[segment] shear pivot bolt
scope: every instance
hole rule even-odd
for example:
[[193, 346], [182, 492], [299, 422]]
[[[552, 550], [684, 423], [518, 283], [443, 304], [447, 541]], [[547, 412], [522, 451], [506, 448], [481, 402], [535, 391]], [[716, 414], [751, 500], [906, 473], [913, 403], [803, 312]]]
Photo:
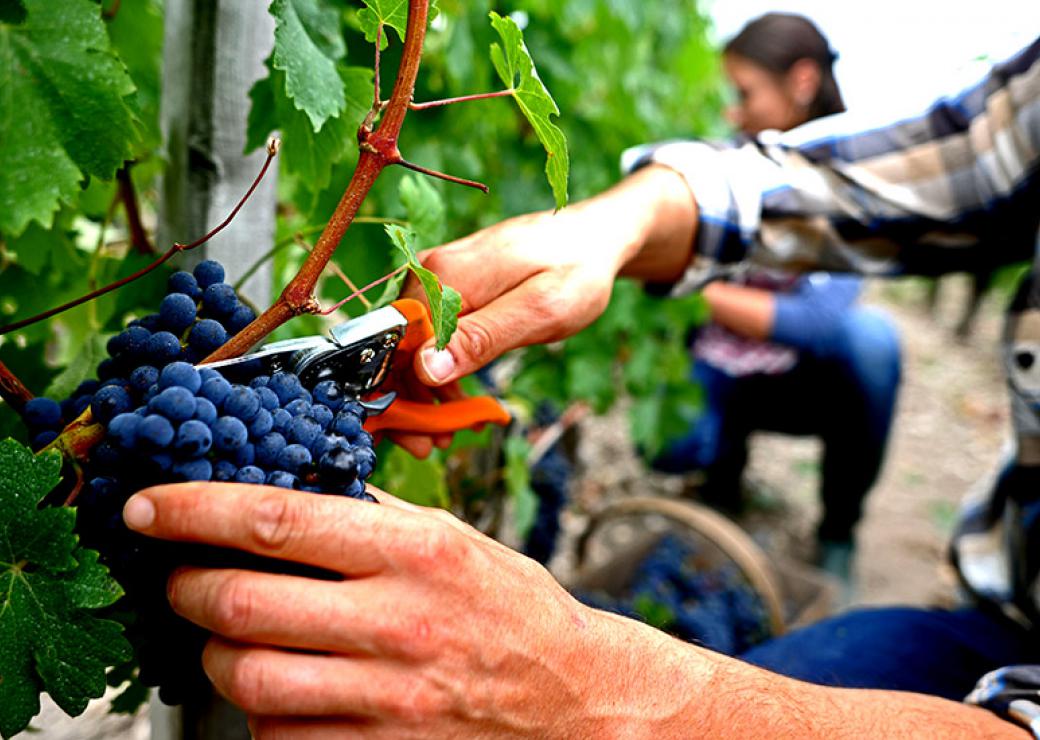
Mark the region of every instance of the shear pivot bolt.
[[375, 357], [375, 351], [370, 348], [365, 348], [360, 354], [360, 362], [364, 364], [371, 362]]

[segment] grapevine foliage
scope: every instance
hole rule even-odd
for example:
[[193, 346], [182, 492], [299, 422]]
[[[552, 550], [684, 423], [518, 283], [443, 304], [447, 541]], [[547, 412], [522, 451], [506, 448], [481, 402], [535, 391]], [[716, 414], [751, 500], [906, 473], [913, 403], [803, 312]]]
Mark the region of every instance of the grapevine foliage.
[[492, 11], [490, 15], [492, 24], [501, 39], [501, 45], [495, 43], [491, 48], [491, 59], [502, 81], [512, 90], [517, 103], [535, 131], [547, 153], [546, 174], [553, 191], [557, 209], [567, 204], [567, 186], [569, 163], [566, 138], [561, 130], [549, 120], [561, 112], [538, 75], [524, 42], [521, 31], [513, 19], [500, 16]]
[[4, 102], [0, 106], [0, 159], [6, 164], [0, 171], [0, 232], [18, 236], [32, 220], [48, 228], [60, 203], [75, 196], [84, 175], [111, 179], [116, 169], [132, 155], [132, 146], [138, 135], [128, 98], [136, 90], [120, 59], [111, 50], [108, 34], [99, 15], [97, 3], [90, 0], [24, 0], [25, 17], [21, 25], [0, 25], [0, 70]]
[[60, 456], [53, 453], [37, 456], [11, 438], [0, 442], [0, 734], [7, 738], [24, 729], [39, 710], [39, 692], [46, 691], [70, 716], [83, 712], [89, 698], [100, 697], [106, 688], [106, 667], [129, 659], [131, 651], [118, 623], [93, 616], [92, 611], [113, 604], [123, 592], [99, 561], [97, 552], [80, 547], [73, 531], [76, 515], [72, 508], [38, 506], [60, 480]]

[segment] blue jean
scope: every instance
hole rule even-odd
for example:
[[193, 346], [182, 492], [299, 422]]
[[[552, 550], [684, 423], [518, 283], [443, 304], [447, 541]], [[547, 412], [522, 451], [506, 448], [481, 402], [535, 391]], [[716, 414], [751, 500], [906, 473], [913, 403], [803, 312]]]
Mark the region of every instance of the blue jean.
[[978, 679], [991, 670], [1011, 664], [1040, 662], [1040, 641], [1023, 628], [999, 614], [972, 608], [953, 611], [898, 607], [856, 610], [832, 617], [758, 645], [738, 657], [745, 661], [784, 675], [822, 685], [912, 691], [961, 700], [973, 689]]
[[862, 503], [880, 470], [894, 412], [900, 378], [901, 355], [897, 332], [885, 314], [862, 306], [849, 310], [826, 350], [815, 354], [801, 353], [797, 365], [783, 374], [734, 377], [703, 362], [694, 365], [691, 378], [704, 388], [705, 408], [687, 435], [668, 445], [665, 452], [652, 463], [655, 468], [667, 472], [703, 471], [707, 477], [702, 493], [708, 503], [734, 506], [739, 499], [740, 480], [748, 460], [748, 437], [759, 430], [820, 437], [824, 447], [821, 476], [823, 515], [818, 532], [820, 539], [848, 541], [862, 511]]

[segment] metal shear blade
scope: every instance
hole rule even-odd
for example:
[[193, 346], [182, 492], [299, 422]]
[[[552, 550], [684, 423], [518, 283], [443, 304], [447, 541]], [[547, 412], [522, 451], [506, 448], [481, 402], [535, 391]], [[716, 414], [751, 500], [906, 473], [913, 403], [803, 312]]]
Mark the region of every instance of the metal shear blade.
[[[258, 375], [283, 371], [296, 373], [305, 387], [312, 388], [319, 382], [330, 379], [338, 381], [349, 396], [359, 398], [377, 389], [388, 373], [394, 353], [407, 328], [408, 322], [405, 316], [393, 306], [388, 306], [332, 327], [328, 337], [314, 336], [279, 341], [265, 345], [241, 357], [200, 365], [220, 370], [230, 381], [246, 383]], [[392, 395], [387, 399], [374, 399], [371, 403], [373, 413], [384, 410], [392, 400]]]

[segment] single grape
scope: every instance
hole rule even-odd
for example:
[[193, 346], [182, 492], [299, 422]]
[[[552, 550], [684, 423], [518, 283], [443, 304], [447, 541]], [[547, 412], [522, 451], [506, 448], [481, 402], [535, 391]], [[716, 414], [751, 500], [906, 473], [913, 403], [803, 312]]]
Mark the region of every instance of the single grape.
[[312, 459], [310, 451], [306, 447], [301, 444], [288, 444], [279, 454], [276, 462], [279, 468], [289, 472], [296, 473], [303, 467], [311, 463]]
[[148, 339], [146, 353], [152, 364], [161, 367], [175, 360], [179, 357], [181, 350], [180, 342], [177, 336], [167, 331], [157, 331]]
[[273, 391], [266, 387], [254, 387], [261, 404], [261, 407], [271, 412], [273, 412], [281, 406], [277, 396]]
[[376, 456], [374, 451], [371, 447], [365, 446], [353, 446], [352, 450], [357, 461], [358, 471], [358, 478], [365, 480], [370, 476], [374, 469], [376, 461]]
[[184, 271], [178, 271], [170, 276], [167, 285], [167, 292], [184, 294], [196, 302], [201, 298], [202, 292], [195, 277], [191, 273]]
[[248, 429], [251, 438], [256, 439], [261, 438], [273, 430], [273, 419], [271, 413], [265, 409], [260, 408], [257, 413], [248, 423]]
[[227, 341], [227, 333], [224, 327], [218, 321], [207, 318], [196, 322], [189, 333], [188, 338], [189, 347], [200, 353], [204, 357], [217, 349]]
[[182, 423], [178, 428], [173, 447], [176, 452], [185, 457], [196, 457], [206, 454], [212, 446], [212, 434], [209, 426], [200, 420], [191, 419]]
[[248, 431], [245, 425], [240, 419], [230, 416], [220, 416], [212, 426], [213, 442], [214, 448], [222, 452], [233, 452], [243, 447], [248, 442]]
[[276, 372], [270, 378], [267, 387], [274, 392], [283, 406], [298, 397], [299, 397], [303, 389], [298, 378], [295, 374], [282, 372]]
[[204, 289], [203, 298], [203, 309], [207, 316], [218, 319], [224, 319], [230, 316], [240, 304], [233, 287], [226, 283], [221, 282], [210, 285]]
[[204, 260], [194, 267], [193, 274], [199, 287], [204, 290], [210, 286], [210, 285], [223, 282], [225, 278], [225, 272], [223, 266], [218, 262], [214, 260]]
[[318, 470], [324, 483], [341, 488], [347, 486], [354, 482], [358, 476], [358, 468], [356, 456], [351, 450], [343, 447], [336, 447], [321, 456], [318, 463]]
[[159, 310], [160, 320], [163, 328], [178, 335], [193, 323], [196, 317], [196, 309], [195, 300], [182, 293], [171, 293], [162, 299]]
[[204, 397], [198, 396], [195, 398], [196, 406], [195, 413], [193, 418], [202, 422], [210, 427], [218, 417], [218, 412], [216, 407], [211, 401]]
[[277, 470], [267, 474], [266, 483], [269, 485], [290, 489], [295, 489], [299, 487], [300, 482], [297, 476], [282, 470]]
[[172, 386], [160, 391], [158, 395], [151, 399], [148, 404], [149, 410], [154, 413], [158, 413], [175, 422], [185, 421], [191, 419], [195, 413], [196, 407], [195, 397], [186, 387]]
[[257, 316], [250, 307], [240, 303], [231, 313], [226, 322], [228, 330], [230, 334], [236, 334], [250, 324]]
[[57, 401], [44, 397], [37, 397], [26, 402], [23, 412], [25, 420], [31, 430], [53, 430], [61, 424], [62, 419], [61, 406]]
[[312, 392], [314, 401], [327, 407], [334, 412], [339, 410], [343, 403], [345, 398], [345, 394], [341, 385], [336, 380], [325, 380], [316, 384]]
[[199, 392], [200, 396], [207, 399], [213, 403], [216, 407], [220, 408], [232, 390], [231, 384], [221, 376], [211, 378], [202, 383]]
[[108, 385], [98, 390], [92, 398], [91, 403], [92, 414], [99, 423], [106, 425], [116, 416], [132, 410], [132, 405], [130, 395], [121, 385]]
[[106, 431], [107, 437], [111, 439], [125, 448], [131, 449], [135, 446], [138, 428], [143, 418], [142, 416], [132, 413], [122, 413], [114, 417], [109, 423]]
[[253, 465], [249, 465], [240, 468], [234, 477], [234, 481], [242, 483], [257, 484], [263, 484], [266, 480], [266, 474], [262, 469]]
[[309, 415], [317, 421], [322, 430], [327, 429], [331, 423], [334, 417], [333, 412], [325, 405], [318, 403], [312, 403]]
[[31, 442], [31, 447], [35, 450], [39, 450], [51, 443], [58, 437], [58, 432], [54, 430], [45, 430], [34, 435]]
[[197, 369], [188, 363], [179, 361], [171, 363], [162, 369], [158, 382], [160, 389], [179, 386], [184, 388], [193, 394], [198, 392], [202, 383], [201, 377]]
[[297, 443], [306, 447], [309, 447], [317, 436], [321, 434], [323, 430], [318, 422], [312, 416], [297, 416], [291, 421], [286, 437], [290, 443]]
[[352, 443], [356, 441], [362, 431], [362, 424], [360, 419], [355, 415], [349, 412], [341, 411], [334, 418], [330, 430], [338, 435], [343, 436]]
[[270, 468], [275, 466], [279, 455], [286, 446], [286, 441], [283, 435], [277, 432], [272, 431], [262, 437], [255, 445], [255, 463], [265, 468]]
[[137, 428], [137, 440], [144, 445], [154, 450], [160, 450], [166, 448], [173, 440], [175, 432], [173, 426], [166, 417], [156, 414], [149, 414], [142, 419]]
[[238, 467], [233, 462], [226, 460], [217, 460], [213, 466], [213, 480], [225, 482], [234, 480]]
[[285, 409], [279, 408], [272, 411], [273, 431], [279, 432], [283, 434], [288, 430], [288, 427], [294, 417], [287, 411]]
[[259, 397], [254, 389], [241, 385], [233, 385], [230, 392], [224, 400], [221, 408], [225, 414], [238, 418], [245, 422], [249, 422], [261, 409]]
[[150, 386], [158, 383], [160, 373], [156, 367], [148, 365], [143, 365], [134, 369], [130, 374], [129, 381], [131, 389], [139, 396], [147, 391]]

